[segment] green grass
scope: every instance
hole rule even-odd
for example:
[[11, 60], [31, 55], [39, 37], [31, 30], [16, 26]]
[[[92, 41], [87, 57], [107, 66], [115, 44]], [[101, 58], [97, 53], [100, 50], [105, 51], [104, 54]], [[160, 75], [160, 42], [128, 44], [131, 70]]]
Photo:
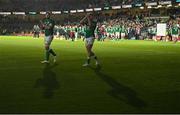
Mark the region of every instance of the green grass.
[[82, 65], [86, 58], [86, 50], [85, 50], [83, 41], [74, 42], [57, 40], [53, 40], [52, 47], [58, 54], [58, 65], [45, 66], [39, 62], [44, 58], [44, 54], [43, 39], [31, 39], [31, 37], [11, 37], [0, 36], [0, 113], [180, 113], [180, 43], [175, 44], [170, 42], [138, 41], [120, 41], [116, 42], [112, 41], [100, 42], [95, 42], [94, 49], [102, 65], [101, 71], [95, 67], [93, 60], [91, 67], [83, 68]]

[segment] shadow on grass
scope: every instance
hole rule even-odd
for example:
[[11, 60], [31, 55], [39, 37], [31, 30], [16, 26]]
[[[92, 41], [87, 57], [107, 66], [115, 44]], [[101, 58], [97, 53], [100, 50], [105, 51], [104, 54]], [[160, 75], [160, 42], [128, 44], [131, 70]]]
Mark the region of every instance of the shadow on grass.
[[128, 104], [137, 108], [142, 108], [147, 106], [147, 105], [142, 99], [138, 98], [137, 94], [134, 90], [129, 87], [119, 83], [114, 79], [107, 75], [102, 72], [101, 71], [101, 66], [97, 66], [96, 68], [90, 67], [89, 68], [93, 70], [96, 74], [98, 76], [104, 81], [111, 87], [112, 87], [112, 90], [108, 91], [107, 93], [111, 96], [115, 98]]
[[44, 98], [52, 98], [54, 95], [54, 90], [58, 89], [59, 87], [59, 83], [56, 78], [56, 74], [55, 71], [54, 73], [52, 69], [57, 66], [59, 65], [57, 64], [52, 64], [54, 65], [46, 64], [45, 63], [43, 70], [43, 77], [36, 80], [35, 85], [34, 87], [37, 88], [42, 87], [44, 88], [43, 95]]

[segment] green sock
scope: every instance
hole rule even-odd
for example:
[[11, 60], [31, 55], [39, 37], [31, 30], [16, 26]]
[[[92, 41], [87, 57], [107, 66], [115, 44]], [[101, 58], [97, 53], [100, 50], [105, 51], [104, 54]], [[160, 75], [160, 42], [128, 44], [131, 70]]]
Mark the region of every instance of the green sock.
[[51, 49], [50, 48], [49, 53], [50, 53], [54, 56], [56, 56], [56, 53]]
[[49, 56], [50, 54], [48, 50], [46, 50], [46, 54], [45, 59], [47, 61], [49, 61]]
[[92, 58], [88, 57], [87, 59], [87, 63], [90, 64], [90, 59]]

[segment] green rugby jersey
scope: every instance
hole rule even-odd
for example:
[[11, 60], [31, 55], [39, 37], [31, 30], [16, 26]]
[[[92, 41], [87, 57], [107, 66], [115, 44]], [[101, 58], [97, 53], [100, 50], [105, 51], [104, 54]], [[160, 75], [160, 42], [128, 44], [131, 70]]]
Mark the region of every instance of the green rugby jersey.
[[43, 18], [43, 24], [47, 26], [50, 26], [51, 24], [51, 28], [47, 29], [45, 29], [45, 36], [48, 36], [53, 35], [53, 31], [55, 24], [54, 20], [53, 20], [49, 18], [45, 18], [44, 20]]
[[179, 33], [179, 28], [177, 26], [173, 26], [171, 29], [171, 34], [174, 35], [178, 35]]
[[96, 28], [97, 21], [93, 20], [91, 23], [91, 25], [87, 25], [85, 29], [85, 37], [87, 38], [91, 37], [95, 37], [94, 33]]
[[112, 28], [114, 29], [114, 33], [119, 32], [119, 28], [117, 27]]
[[119, 26], [115, 26], [114, 28], [115, 32], [120, 32], [120, 27]]
[[111, 29], [110, 33], [113, 34], [115, 32], [115, 28], [113, 27], [111, 27]]
[[122, 26], [121, 31], [121, 33], [126, 33], [126, 30], [124, 26]]
[[110, 27], [107, 27], [106, 30], [107, 33], [110, 33], [111, 30]]

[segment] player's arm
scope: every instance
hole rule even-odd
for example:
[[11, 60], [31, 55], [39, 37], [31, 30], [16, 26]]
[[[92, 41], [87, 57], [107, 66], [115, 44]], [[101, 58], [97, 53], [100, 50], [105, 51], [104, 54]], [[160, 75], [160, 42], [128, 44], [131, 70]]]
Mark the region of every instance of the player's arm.
[[91, 25], [91, 21], [89, 17], [90, 16], [87, 17], [88, 23], [89, 27]]
[[51, 22], [49, 25], [45, 25], [45, 28], [48, 29], [52, 28], [53, 26], [53, 24]]
[[50, 29], [52, 26], [52, 24], [47, 25], [43, 23], [42, 19], [40, 22], [42, 29]]
[[43, 31], [45, 29], [45, 25], [41, 19], [40, 21], [40, 27]]
[[80, 24], [83, 24], [87, 17], [85, 16], [80, 22]]
[[80, 24], [83, 24], [88, 17], [89, 15], [88, 13], [80, 22]]
[[82, 26], [84, 23], [87, 17], [85, 16], [80, 22], [78, 25], [78, 27]]

